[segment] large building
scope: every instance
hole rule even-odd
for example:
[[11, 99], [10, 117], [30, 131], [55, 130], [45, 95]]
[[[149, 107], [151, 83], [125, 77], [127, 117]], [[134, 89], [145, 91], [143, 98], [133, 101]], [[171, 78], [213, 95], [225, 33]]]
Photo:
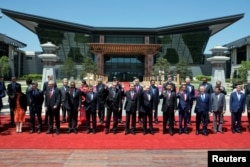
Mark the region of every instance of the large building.
[[231, 69], [228, 72], [228, 79], [230, 76], [231, 80], [233, 78], [237, 78], [238, 76], [238, 71], [241, 65], [241, 62], [244, 61], [249, 61], [250, 59], [250, 36], [249, 36], [236, 40], [224, 45], [224, 46], [228, 48], [228, 53], [230, 57], [229, 67], [232, 67], [227, 69]]
[[29, 30], [38, 36], [40, 43], [52, 42], [60, 48], [57, 52], [57, 54], [60, 58], [58, 64], [62, 64], [67, 58], [71, 57], [77, 64], [81, 64], [83, 60], [83, 57], [91, 53], [98, 66], [98, 74], [108, 76], [110, 80], [115, 76], [116, 77], [123, 81], [131, 80], [135, 76], [141, 79], [145, 76], [149, 76], [157, 56], [164, 56], [173, 66], [181, 59], [183, 59], [189, 63], [192, 67], [194, 75], [200, 73], [204, 73], [200, 65], [204, 63], [205, 57], [203, 53], [210, 37], [225, 28], [242, 18], [243, 18], [244, 14], [240, 14], [217, 18], [181, 24], [176, 25], [152, 28], [135, 28], [113, 27], [96, 27], [84, 25], [33, 15], [9, 10], [5, 9], [1, 9], [3, 13]]

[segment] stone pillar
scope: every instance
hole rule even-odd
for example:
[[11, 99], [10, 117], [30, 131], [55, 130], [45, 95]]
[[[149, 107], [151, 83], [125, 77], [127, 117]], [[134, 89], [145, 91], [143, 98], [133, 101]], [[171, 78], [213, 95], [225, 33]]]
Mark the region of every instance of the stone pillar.
[[98, 72], [96, 72], [100, 75], [104, 75], [104, 61], [103, 54], [101, 53], [95, 53], [97, 58], [97, 60]]
[[48, 80], [47, 79], [48, 75], [53, 75], [54, 79], [55, 80], [56, 80], [55, 69], [55, 64], [59, 59], [59, 57], [55, 54], [56, 50], [60, 47], [58, 47], [50, 42], [48, 42], [44, 44], [39, 45], [42, 47], [43, 51], [43, 53], [37, 56], [41, 59], [42, 59], [43, 65], [43, 74], [42, 78], [41, 91], [43, 88], [43, 83]]
[[216, 46], [213, 48], [209, 50], [213, 52], [212, 53], [213, 56], [207, 59], [212, 65], [212, 74], [211, 83], [213, 86], [214, 87], [217, 80], [220, 80], [222, 86], [226, 87], [225, 80], [225, 72], [224, 68], [226, 61], [227, 61], [231, 58], [224, 56], [225, 50], [226, 52], [228, 48], [220, 46]]

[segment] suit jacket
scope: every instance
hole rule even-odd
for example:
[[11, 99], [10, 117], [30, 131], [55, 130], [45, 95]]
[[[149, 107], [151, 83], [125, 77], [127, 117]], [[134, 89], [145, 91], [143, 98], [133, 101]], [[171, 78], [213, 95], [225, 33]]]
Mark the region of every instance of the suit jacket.
[[176, 87], [174, 83], [172, 81], [171, 83], [167, 82], [163, 84], [163, 89], [166, 90], [166, 85], [169, 84], [172, 86], [172, 90], [170, 91], [175, 92], [176, 92]]
[[145, 113], [152, 113], [153, 109], [155, 108], [155, 104], [153, 98], [152, 99], [152, 94], [150, 94], [150, 91], [146, 92], [148, 91], [143, 91], [145, 92], [141, 92], [143, 93], [141, 94], [139, 102], [140, 102], [139, 105], [139, 111]]
[[170, 91], [170, 96], [169, 96], [167, 91], [164, 92], [164, 93], [160, 95], [160, 98], [163, 98], [162, 107], [162, 112], [167, 112], [165, 111], [169, 108], [171, 110], [176, 110], [177, 108], [177, 100], [176, 93], [174, 91]]
[[81, 91], [79, 89], [75, 88], [72, 90], [71, 88], [67, 90], [66, 95], [65, 107], [67, 110], [74, 111], [78, 110], [78, 109], [81, 105], [82, 99], [81, 95], [82, 95]]
[[61, 100], [61, 94], [59, 89], [58, 88], [54, 88], [54, 90], [52, 95], [50, 98], [50, 89], [47, 89], [45, 95], [45, 107], [47, 107], [48, 109], [49, 106], [53, 108], [55, 106], [58, 108], [56, 109], [60, 109], [59, 106], [60, 108]]
[[204, 101], [202, 100], [201, 93], [200, 95], [196, 97], [196, 100], [195, 113], [203, 112], [204, 113], [209, 113], [207, 112], [211, 111], [211, 107], [210, 103], [211, 99], [210, 95], [208, 93], [204, 93], [205, 97]]
[[98, 94], [95, 92], [88, 92], [83, 96], [85, 96], [84, 107], [86, 111], [96, 112], [96, 110], [100, 110], [99, 109]]
[[60, 88], [61, 98], [61, 103], [65, 108], [65, 103], [67, 100], [66, 92], [69, 90], [69, 86], [63, 86]]
[[0, 82], [0, 98], [2, 98], [6, 96], [5, 92], [6, 90], [5, 83], [4, 82]]
[[137, 94], [141, 95], [143, 92], [143, 87], [140, 85], [135, 85], [135, 88], [134, 88]]
[[248, 83], [245, 88], [245, 94], [247, 97], [250, 93], [250, 84]]
[[160, 101], [159, 96], [159, 91], [158, 87], [154, 86], [150, 86], [149, 89], [151, 95], [152, 93], [152, 97], [154, 101], [154, 105], [155, 104], [153, 109], [156, 110], [158, 109], [159, 99]]
[[246, 95], [246, 102], [247, 110], [250, 110], [250, 94]]
[[107, 87], [102, 83], [97, 85], [96, 84], [96, 89], [98, 104], [100, 105], [104, 105], [107, 97], [108, 95], [108, 90], [104, 87]]
[[[215, 93], [212, 93], [211, 97], [211, 101], [210, 103], [211, 107], [210, 107], [213, 112], [221, 111], [220, 112], [227, 110], [226, 109], [226, 102], [225, 95], [223, 93], [219, 93], [217, 96]], [[218, 97], [219, 95], [219, 99]]]
[[230, 96], [230, 111], [234, 112], [238, 112], [238, 111], [242, 112], [245, 111], [245, 94], [241, 92], [239, 93], [240, 95], [240, 100], [238, 99], [237, 92], [232, 92]]
[[108, 90], [108, 97], [107, 95], [105, 106], [106, 104], [107, 109], [114, 110], [118, 110], [120, 107], [122, 103], [122, 95], [121, 97], [122, 93], [121, 95], [122, 92], [118, 89], [117, 88], [113, 91], [112, 87], [111, 86]]
[[130, 90], [125, 93], [126, 97], [126, 101], [124, 107], [125, 110], [127, 111], [131, 111], [132, 113], [138, 111], [139, 111], [139, 102], [140, 94], [136, 93], [137, 92], [133, 90], [134, 96], [133, 94], [133, 98], [131, 94], [133, 92]]
[[213, 92], [213, 88], [211, 84], [209, 83], [203, 84], [203, 83], [199, 85], [199, 87], [202, 86], [206, 87], [205, 88], [205, 93], [212, 94]]
[[[27, 96], [23, 93], [21, 93], [19, 100], [20, 107], [25, 111], [27, 111]], [[17, 95], [18, 94], [15, 94], [14, 99], [15, 104], [14, 102], [13, 105], [14, 111], [16, 109]]]
[[16, 90], [19, 86], [21, 89], [21, 84], [17, 83], [15, 83], [15, 87], [13, 89], [12, 84], [13, 83], [11, 83], [7, 85], [7, 94], [9, 97], [9, 101], [10, 99], [11, 101], [10, 96], [15, 96]]
[[[45, 81], [43, 85], [43, 91], [45, 95], [47, 93], [45, 92], [49, 89], [48, 85], [48, 81]], [[55, 88], [57, 88], [57, 85], [55, 81], [54, 89]]]
[[187, 90], [188, 90], [190, 95], [192, 99], [195, 99], [195, 89], [193, 85], [189, 84], [185, 85], [187, 86]]
[[184, 97], [184, 94], [180, 93], [181, 92], [177, 93], [177, 98], [179, 98], [179, 102], [177, 108], [179, 109], [177, 110], [182, 110], [187, 109], [185, 110], [190, 110], [190, 105], [191, 97], [188, 91], [185, 92], [186, 96], [186, 100]]
[[34, 91], [33, 89], [31, 90], [29, 90], [28, 93], [29, 97], [28, 95], [29, 99], [28, 98], [29, 103], [29, 109], [32, 110], [42, 110], [42, 105], [44, 101], [44, 96], [42, 91], [38, 89]]

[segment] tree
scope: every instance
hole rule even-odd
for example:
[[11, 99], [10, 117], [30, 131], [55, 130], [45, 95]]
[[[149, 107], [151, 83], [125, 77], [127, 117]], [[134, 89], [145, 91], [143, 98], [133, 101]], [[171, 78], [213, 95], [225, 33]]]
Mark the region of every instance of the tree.
[[61, 73], [63, 78], [69, 78], [75, 75], [76, 70], [75, 67], [75, 63], [71, 57], [70, 57], [66, 59], [64, 63], [61, 67]]
[[2, 56], [0, 59], [0, 75], [4, 77], [9, 77], [10, 69], [9, 64], [9, 60], [7, 56]]
[[180, 76], [180, 81], [181, 79], [184, 80], [188, 75], [191, 79], [192, 77], [192, 72], [190, 68], [188, 63], [183, 59], [180, 59], [178, 63], [176, 65], [175, 72], [176, 76], [178, 73]]
[[164, 71], [165, 74], [169, 73], [170, 69], [170, 65], [167, 59], [161, 56], [157, 58], [156, 61], [156, 62], [153, 66], [151, 73], [153, 75], [158, 75], [159, 73], [159, 71]]
[[84, 57], [83, 62], [81, 74], [81, 76], [85, 76], [88, 74], [86, 73], [91, 73], [95, 75], [97, 72], [97, 66], [93, 59], [92, 58], [90, 54], [88, 54], [88, 55]]
[[250, 71], [250, 61], [243, 61], [242, 60], [241, 65], [238, 72], [239, 76], [242, 81], [246, 81], [247, 79], [247, 72]]

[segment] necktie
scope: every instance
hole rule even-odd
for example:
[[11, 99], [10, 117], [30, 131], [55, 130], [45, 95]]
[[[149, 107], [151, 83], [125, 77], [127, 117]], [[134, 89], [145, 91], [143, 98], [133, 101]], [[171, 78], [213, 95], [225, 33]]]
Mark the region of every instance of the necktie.
[[133, 100], [134, 93], [135, 92], [131, 91], [131, 97]]
[[186, 102], [186, 93], [184, 93], [184, 99]]
[[149, 102], [151, 98], [150, 94], [147, 94], [148, 98]]
[[168, 92], [168, 99], [170, 99], [171, 94], [172, 93]]
[[53, 94], [53, 90], [51, 88], [50, 93], [50, 98], [51, 98]]
[[139, 86], [136, 86], [136, 90], [138, 93], [139, 89]]
[[93, 99], [93, 91], [91, 94], [91, 102]]
[[204, 94], [201, 94], [201, 98], [204, 103], [205, 96], [204, 98]]

